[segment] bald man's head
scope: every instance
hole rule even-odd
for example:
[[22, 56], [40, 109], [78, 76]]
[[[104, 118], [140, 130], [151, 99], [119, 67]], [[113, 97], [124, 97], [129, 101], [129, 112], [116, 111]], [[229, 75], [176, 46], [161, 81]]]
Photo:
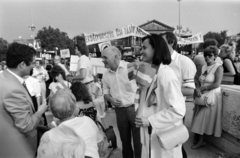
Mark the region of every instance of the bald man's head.
[[61, 57], [57, 55], [54, 57], [54, 64], [57, 65], [61, 62]]
[[113, 69], [117, 68], [121, 59], [121, 53], [117, 47], [111, 46], [107, 48], [102, 51], [102, 56], [103, 60], [102, 60], [105, 65], [106, 68], [109, 68], [113, 70]]
[[76, 104], [76, 99], [72, 93], [69, 90], [61, 89], [54, 94], [50, 101], [50, 108], [54, 116], [60, 120], [61, 121], [65, 120], [69, 118], [74, 115], [74, 112], [76, 107], [75, 102]]

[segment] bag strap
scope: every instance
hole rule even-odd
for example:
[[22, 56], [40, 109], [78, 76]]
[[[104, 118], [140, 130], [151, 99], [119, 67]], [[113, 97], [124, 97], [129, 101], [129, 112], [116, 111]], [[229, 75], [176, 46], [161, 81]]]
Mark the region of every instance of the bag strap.
[[102, 124], [98, 121], [95, 122], [100, 125], [103, 131], [105, 131], [105, 129]]

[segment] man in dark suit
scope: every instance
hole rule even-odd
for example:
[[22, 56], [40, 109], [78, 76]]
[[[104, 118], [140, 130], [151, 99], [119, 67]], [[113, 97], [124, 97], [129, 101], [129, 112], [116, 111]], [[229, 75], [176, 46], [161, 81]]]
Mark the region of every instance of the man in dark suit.
[[41, 118], [42, 114], [46, 111], [47, 107], [46, 105], [40, 105], [37, 110], [35, 109], [30, 96], [26, 88], [25, 82], [23, 78], [24, 76], [29, 75], [35, 64], [35, 56], [36, 52], [33, 48], [22, 44], [14, 43], [10, 45], [6, 54], [7, 60], [7, 67], [9, 68], [0, 74], [0, 117], [1, 115], [0, 124], [0, 157], [9, 158], [7, 157], [16, 158], [32, 158], [35, 156], [37, 148], [37, 132], [36, 128]]

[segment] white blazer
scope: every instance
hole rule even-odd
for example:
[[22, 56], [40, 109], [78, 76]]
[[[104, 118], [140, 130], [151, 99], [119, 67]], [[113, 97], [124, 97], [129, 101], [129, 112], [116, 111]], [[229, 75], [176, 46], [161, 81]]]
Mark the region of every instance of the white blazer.
[[[177, 147], [172, 150], [165, 150], [160, 147], [156, 133], [156, 131], [162, 130], [163, 131], [174, 125], [176, 123], [182, 120], [185, 114], [186, 110], [184, 98], [181, 91], [181, 84], [177, 78], [173, 70], [167, 65], [163, 65], [161, 64], [158, 71], [151, 84], [148, 91], [144, 90], [141, 93], [140, 106], [139, 110], [138, 115], [145, 117], [147, 117], [149, 121], [153, 128], [151, 137], [152, 143], [151, 141], [152, 151], [151, 149], [152, 158], [164, 157], [165, 158], [181, 158], [182, 156], [181, 146]], [[147, 128], [141, 128], [141, 141], [143, 145], [142, 154], [142, 158], [146, 158], [148, 154], [149, 139], [148, 132]]]

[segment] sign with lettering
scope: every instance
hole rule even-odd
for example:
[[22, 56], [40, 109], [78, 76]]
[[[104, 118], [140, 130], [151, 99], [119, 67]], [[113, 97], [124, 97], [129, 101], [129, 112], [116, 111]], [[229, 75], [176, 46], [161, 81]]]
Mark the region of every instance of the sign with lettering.
[[178, 36], [177, 35], [178, 44], [181, 45], [194, 44], [199, 43], [203, 43], [203, 37], [201, 33], [199, 33], [197, 34], [187, 38], [182, 38]]
[[70, 53], [69, 49], [62, 49], [64, 50], [60, 50], [61, 59], [62, 58], [70, 58]]
[[111, 46], [111, 44], [109, 40], [108, 42], [106, 42], [98, 44], [99, 45], [99, 49], [101, 52], [106, 48]]
[[129, 25], [127, 26], [122, 28], [118, 28], [114, 30], [110, 31], [103, 32], [97, 33], [88, 34], [84, 34], [85, 36], [85, 40], [87, 45], [90, 45], [100, 43], [117, 39], [128, 37], [130, 36], [143, 37], [149, 34], [149, 33], [138, 27], [134, 25]]
[[41, 48], [41, 43], [39, 39], [16, 39], [13, 41], [21, 44], [24, 44], [32, 47], [36, 50], [40, 50]]

